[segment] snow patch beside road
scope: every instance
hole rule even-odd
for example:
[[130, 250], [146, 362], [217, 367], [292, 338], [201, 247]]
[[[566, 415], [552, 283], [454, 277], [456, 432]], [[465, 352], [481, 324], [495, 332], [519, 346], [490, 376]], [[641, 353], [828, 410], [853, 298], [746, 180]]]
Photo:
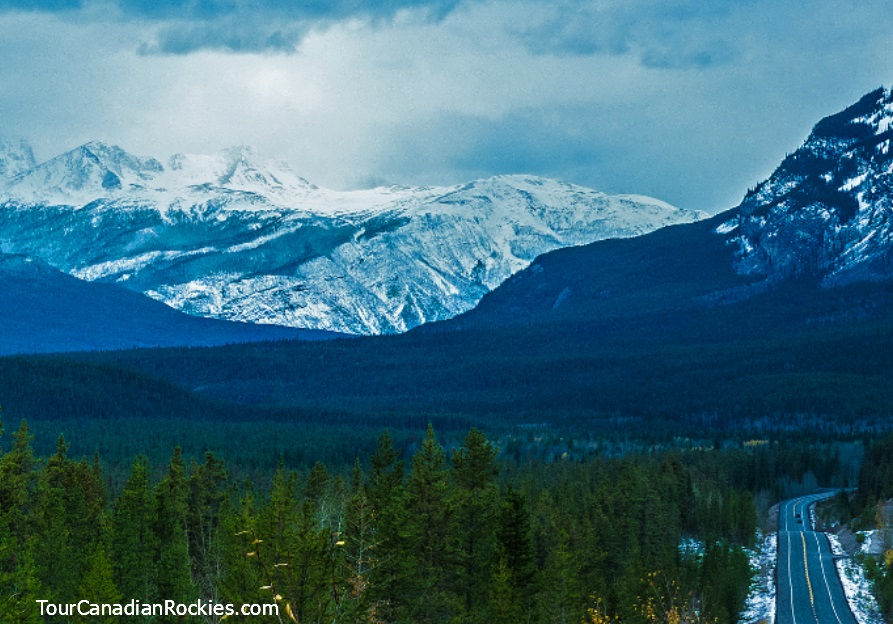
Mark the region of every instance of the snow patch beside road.
[[[859, 624], [884, 624], [884, 620], [880, 613], [880, 610], [871, 590], [871, 584], [865, 576], [862, 566], [856, 561], [848, 557], [837, 558], [835, 563], [847, 600], [854, 615]], [[827, 533], [833, 555], [843, 555], [844, 551], [837, 536], [831, 533]]]
[[771, 623], [775, 621], [776, 603], [776, 593], [775, 572], [777, 552], [777, 533], [764, 534], [758, 533], [756, 549], [745, 549], [750, 559], [750, 564], [755, 573], [750, 593], [745, 604], [745, 608], [739, 620], [743, 624], [753, 624], [761, 622]]

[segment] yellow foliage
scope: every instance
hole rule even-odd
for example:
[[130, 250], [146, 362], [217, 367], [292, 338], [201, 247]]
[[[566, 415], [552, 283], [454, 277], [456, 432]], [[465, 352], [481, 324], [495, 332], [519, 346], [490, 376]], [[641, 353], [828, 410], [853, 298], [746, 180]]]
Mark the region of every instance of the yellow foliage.
[[605, 605], [601, 598], [592, 597], [595, 599], [595, 606], [587, 608], [586, 615], [582, 621], [582, 624], [613, 624], [617, 622], [616, 618], [613, 617], [607, 613], [607, 610]]
[[654, 624], [715, 624], [716, 620], [707, 620], [701, 612], [699, 601], [692, 595], [685, 596], [676, 582], [667, 579], [658, 572], [651, 572], [642, 579], [643, 585], [647, 585], [644, 599], [642, 596], [637, 597], [637, 607], [646, 620]]

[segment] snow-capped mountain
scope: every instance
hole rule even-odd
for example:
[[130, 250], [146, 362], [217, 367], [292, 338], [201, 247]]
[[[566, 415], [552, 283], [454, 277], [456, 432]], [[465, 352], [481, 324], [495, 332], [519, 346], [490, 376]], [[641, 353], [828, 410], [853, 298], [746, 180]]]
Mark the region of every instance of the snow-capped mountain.
[[641, 196], [611, 196], [579, 186], [532, 176], [501, 176], [450, 187], [391, 187], [341, 193], [317, 187], [295, 174], [285, 163], [260, 157], [249, 148], [234, 148], [214, 156], [173, 156], [164, 167], [158, 159], [135, 157], [114, 146], [93, 142], [14, 175], [0, 185], [0, 252], [30, 254], [80, 278], [120, 283], [194, 315], [363, 334], [393, 333], [469, 310], [486, 293], [546, 251], [607, 238], [636, 236], [666, 225], [697, 220], [705, 215]]
[[881, 88], [866, 95], [856, 104], [819, 122], [801, 147], [783, 161], [770, 178], [749, 192], [741, 204], [717, 230], [736, 250], [736, 268], [742, 274], [767, 277], [770, 282], [790, 276], [807, 274], [820, 277], [826, 286], [893, 276], [893, 120], [893, 91]]
[[84, 197], [95, 198], [97, 192], [106, 195], [141, 188], [164, 170], [161, 164], [153, 158], [142, 158], [130, 155], [119, 148], [98, 142], [91, 142], [20, 173], [8, 180], [7, 193], [15, 198], [21, 198], [27, 201], [43, 201], [51, 203], [80, 203]]
[[32, 149], [27, 142], [21, 140], [13, 141], [4, 141], [0, 140], [0, 182], [10, 179], [32, 168], [36, 165]]
[[306, 180], [296, 175], [286, 162], [260, 157], [251, 147], [240, 146], [226, 150], [220, 154], [211, 156], [177, 154], [170, 158], [168, 162], [166, 182], [173, 188], [204, 185], [237, 191], [252, 192], [261, 195], [273, 195], [284, 198], [300, 195], [316, 188]]
[[[591, 323], [623, 325], [616, 335], [640, 332], [650, 324], [663, 332], [678, 319], [685, 336], [713, 335], [735, 340], [755, 330], [736, 315], [757, 316], [767, 325], [788, 323], [801, 329], [886, 314], [893, 287], [893, 92], [878, 88], [844, 111], [819, 121], [801, 147], [783, 160], [771, 177], [749, 191], [739, 205], [709, 219], [657, 231], [632, 240], [608, 241], [546, 253], [491, 292], [472, 310], [449, 323], [432, 326], [429, 331], [448, 331], [453, 328], [486, 328], [568, 322], [575, 327]], [[685, 325], [685, 318], [722, 307], [731, 311], [722, 323], [713, 317], [707, 324]], [[864, 282], [854, 289], [837, 288], [856, 282]], [[746, 301], [753, 305], [746, 310], [734, 307]]]

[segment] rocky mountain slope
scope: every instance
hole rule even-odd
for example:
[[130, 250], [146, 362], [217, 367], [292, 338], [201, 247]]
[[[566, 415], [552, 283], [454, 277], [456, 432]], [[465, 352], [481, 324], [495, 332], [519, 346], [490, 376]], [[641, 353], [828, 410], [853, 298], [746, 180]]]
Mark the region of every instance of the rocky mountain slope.
[[193, 315], [362, 334], [396, 333], [433, 320], [449, 318], [473, 307], [483, 296], [545, 251], [607, 238], [636, 236], [666, 225], [697, 220], [704, 215], [641, 196], [609, 196], [591, 189], [533, 176], [502, 176], [451, 187], [393, 187], [347, 192], [320, 189], [297, 175], [284, 163], [263, 158], [248, 148], [235, 148], [214, 156], [176, 155], [166, 162], [130, 155], [119, 148], [94, 141], [36, 166], [25, 158], [30, 149], [7, 147], [0, 151], [0, 166], [8, 174], [0, 179], [0, 252], [32, 255], [82, 279], [120, 283]]
[[741, 274], [761, 275], [772, 281], [795, 275], [817, 275], [827, 285], [886, 278], [893, 273], [893, 117], [893, 91], [881, 88], [866, 95], [850, 107], [819, 122], [803, 145], [783, 161], [770, 178], [749, 192], [741, 204], [717, 230], [736, 250], [736, 267]]
[[[666, 229], [629, 241], [608, 241], [546, 254], [484, 298], [478, 307], [453, 322], [457, 326], [498, 325], [502, 323], [633, 318], [664, 313], [684, 313], [713, 306], [734, 304], [774, 290], [776, 298], [796, 291], [802, 309], [808, 309], [809, 287], [804, 291], [800, 286], [827, 288], [857, 283], [890, 282], [893, 271], [893, 92], [882, 88], [867, 94], [854, 105], [819, 122], [799, 149], [787, 156], [770, 177], [748, 192], [739, 206], [705, 221]], [[890, 297], [884, 285], [833, 313], [841, 317], [871, 313], [869, 309]]]

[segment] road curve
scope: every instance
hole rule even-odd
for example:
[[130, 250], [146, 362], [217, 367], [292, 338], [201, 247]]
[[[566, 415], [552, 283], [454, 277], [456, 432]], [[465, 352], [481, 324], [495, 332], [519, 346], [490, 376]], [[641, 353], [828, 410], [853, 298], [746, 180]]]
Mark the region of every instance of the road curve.
[[824, 493], [789, 500], [780, 504], [776, 575], [777, 585], [776, 624], [857, 624], [848, 604], [833, 561], [827, 536], [823, 533], [814, 531], [810, 521], [809, 507], [817, 501], [830, 497], [834, 493]]

